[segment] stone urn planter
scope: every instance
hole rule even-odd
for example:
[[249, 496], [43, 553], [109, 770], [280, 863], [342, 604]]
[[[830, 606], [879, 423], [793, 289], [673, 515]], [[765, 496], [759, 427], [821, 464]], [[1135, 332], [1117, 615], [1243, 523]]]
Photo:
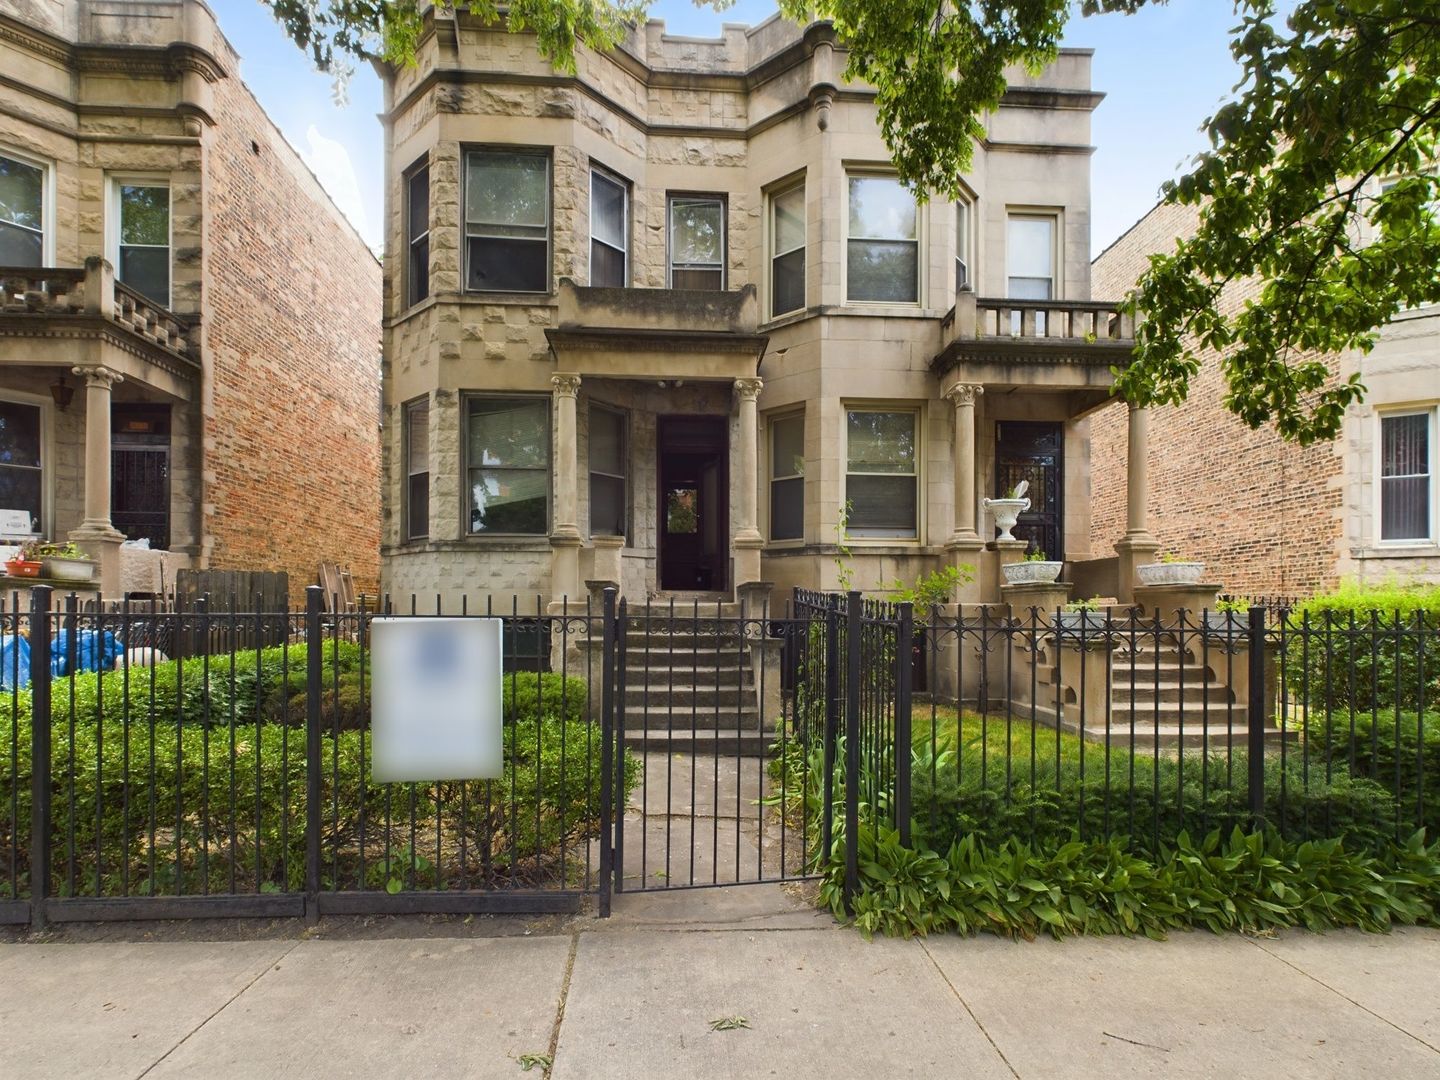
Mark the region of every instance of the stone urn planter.
[[1002, 566], [1002, 572], [1007, 583], [1012, 585], [1021, 584], [1052, 583], [1056, 581], [1063, 565], [1057, 561], [1023, 561]]
[[1030, 507], [1031, 501], [1023, 495], [1028, 488], [1028, 481], [1021, 481], [1015, 488], [1009, 497], [997, 499], [984, 499], [984, 506], [993, 515], [996, 527], [1000, 530], [998, 541], [1011, 541], [1016, 540], [1011, 531], [1017, 522], [1019, 515]]
[[1091, 610], [1062, 610], [1057, 613], [1057, 628], [1068, 636], [1079, 636], [1083, 631], [1086, 636], [1105, 632], [1109, 614], [1105, 611]]
[[1206, 611], [1204, 615], [1204, 628], [1208, 631], [1224, 634], [1242, 634], [1248, 631], [1250, 624], [1249, 611]]
[[1193, 585], [1201, 582], [1205, 567], [1204, 563], [1194, 562], [1162, 562], [1136, 566], [1136, 572], [1142, 586], [1174, 585]]
[[59, 556], [46, 556], [43, 561], [42, 575], [53, 580], [63, 581], [86, 582], [93, 580], [96, 566], [94, 562], [88, 559]]

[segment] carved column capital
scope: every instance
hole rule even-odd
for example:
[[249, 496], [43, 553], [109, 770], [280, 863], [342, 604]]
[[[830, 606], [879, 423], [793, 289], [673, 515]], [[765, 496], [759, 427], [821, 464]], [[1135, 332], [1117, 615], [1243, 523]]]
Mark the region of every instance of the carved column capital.
[[763, 388], [763, 380], [756, 378], [743, 378], [735, 381], [734, 385], [736, 394], [742, 402], [746, 401], [751, 402], [756, 401]]
[[582, 376], [574, 373], [556, 373], [550, 379], [555, 394], [560, 397], [577, 398]]
[[72, 374], [85, 379], [87, 386], [102, 387], [108, 390], [114, 385], [123, 382], [123, 375], [103, 365], [77, 366], [72, 367]]
[[973, 407], [976, 403], [979, 396], [983, 395], [984, 389], [982, 385], [956, 383], [945, 392], [944, 397], [951, 402], [957, 409], [963, 407]]

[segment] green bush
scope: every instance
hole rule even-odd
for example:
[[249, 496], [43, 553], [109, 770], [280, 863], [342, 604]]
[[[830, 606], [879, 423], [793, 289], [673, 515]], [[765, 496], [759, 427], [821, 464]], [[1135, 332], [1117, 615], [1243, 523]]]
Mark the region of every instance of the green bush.
[[1306, 744], [1311, 754], [1312, 777], [1317, 771], [1365, 777], [1387, 790], [1395, 803], [1392, 814], [1402, 823], [1424, 827], [1434, 835], [1440, 835], [1440, 713], [1388, 712], [1312, 713], [1305, 722]]
[[1285, 626], [1282, 665], [1287, 696], [1311, 708], [1332, 710], [1417, 710], [1423, 701], [1432, 705], [1440, 701], [1440, 664], [1435, 663], [1435, 642], [1440, 630], [1440, 586], [1368, 585], [1348, 583], [1333, 592], [1301, 603], [1289, 614]]
[[[303, 885], [305, 849], [305, 741], [303, 728], [237, 714], [237, 723], [216, 727], [213, 695], [208, 726], [180, 694], [179, 723], [175, 718], [175, 683], [156, 671], [153, 695], [148, 675], [133, 689], [128, 721], [122, 697], [111, 698], [114, 675], [75, 678], [75, 721], [71, 725], [70, 696], [57, 682], [52, 738], [53, 859], [55, 886], [62, 895], [183, 894], [293, 890]], [[492, 781], [378, 785], [368, 779], [368, 732], [322, 728], [321, 815], [325, 887], [447, 888], [496, 884], [571, 884], [589, 868], [586, 845], [598, 830], [600, 734], [585, 718], [585, 685], [572, 679], [565, 687], [565, 715], [549, 706], [549, 692], [516, 697], [523, 722], [506, 726], [504, 774]], [[0, 770], [0, 806], [17, 806], [18, 837], [8, 814], [0, 822], [0, 852], [15, 842], [23, 874], [29, 863], [31, 695], [21, 691], [17, 716], [7, 695], [0, 699], [0, 747], [18, 735], [19, 768]], [[638, 778], [637, 761], [626, 755], [626, 794]], [[148, 704], [168, 696], [172, 711], [149, 715]], [[277, 668], [270, 685], [279, 693], [285, 684]], [[260, 685], [271, 679], [262, 659]], [[348, 676], [341, 675], [343, 709]]]

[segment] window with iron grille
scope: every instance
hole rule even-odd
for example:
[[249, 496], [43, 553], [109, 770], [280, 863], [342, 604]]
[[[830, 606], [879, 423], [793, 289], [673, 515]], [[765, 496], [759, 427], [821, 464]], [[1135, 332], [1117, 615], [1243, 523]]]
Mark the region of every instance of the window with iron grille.
[[1433, 423], [1434, 409], [1417, 412], [1381, 416], [1380, 478], [1380, 540], [1385, 541], [1417, 541], [1433, 539], [1433, 511], [1435, 488]]

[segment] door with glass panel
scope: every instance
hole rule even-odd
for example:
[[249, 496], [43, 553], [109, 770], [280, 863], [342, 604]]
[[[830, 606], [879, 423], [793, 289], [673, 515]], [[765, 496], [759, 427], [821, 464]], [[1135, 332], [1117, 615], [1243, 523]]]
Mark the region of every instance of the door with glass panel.
[[681, 591], [716, 591], [726, 589], [729, 576], [728, 509], [728, 420], [720, 416], [675, 416], [659, 418], [657, 448], [659, 500], [658, 541], [660, 589]]
[[1063, 424], [1051, 422], [1004, 421], [997, 423], [996, 470], [994, 497], [1001, 497], [1011, 491], [1021, 481], [1028, 481], [1027, 497], [1031, 504], [1012, 531], [1015, 538], [1028, 542], [1031, 551], [1043, 552], [1050, 561], [1063, 561]]

